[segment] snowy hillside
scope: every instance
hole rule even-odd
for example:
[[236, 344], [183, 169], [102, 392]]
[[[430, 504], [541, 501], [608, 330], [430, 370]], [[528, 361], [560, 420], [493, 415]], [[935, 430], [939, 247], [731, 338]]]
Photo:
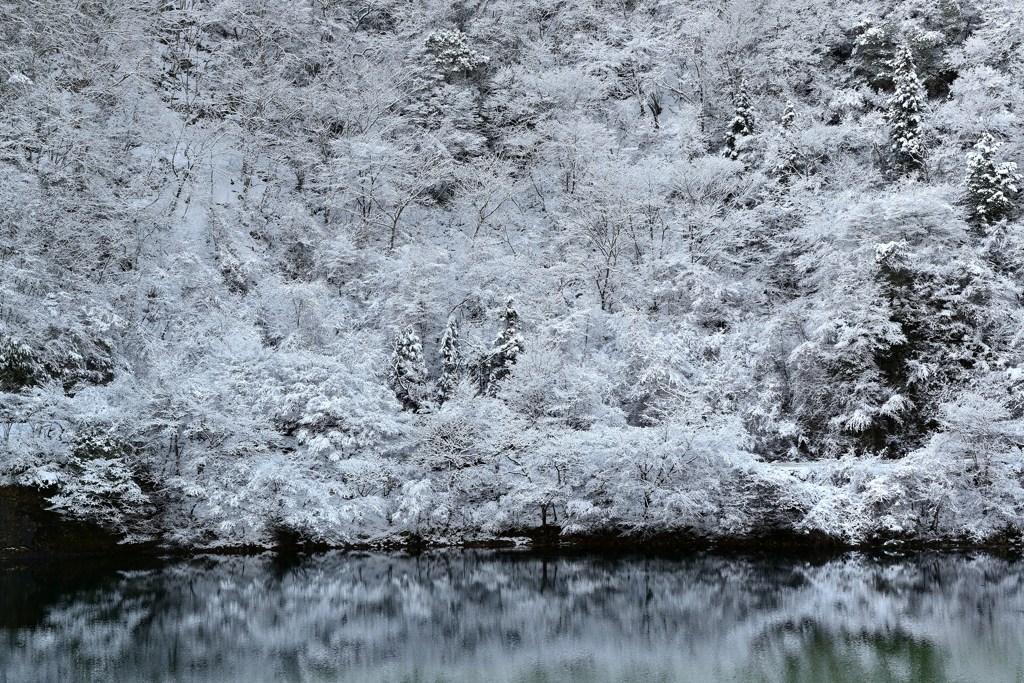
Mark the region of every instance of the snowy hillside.
[[1014, 0], [579, 0], [132, 0], [0, 0], [0, 484], [41, 488], [61, 514], [99, 522], [126, 538], [193, 547], [267, 545], [288, 538], [340, 545], [420, 538], [452, 544], [551, 527], [567, 533], [678, 533], [708, 537], [815, 532], [852, 544], [896, 538], [986, 540], [1024, 530], [1024, 308], [1024, 248], [1018, 198], [1024, 98], [1024, 6]]

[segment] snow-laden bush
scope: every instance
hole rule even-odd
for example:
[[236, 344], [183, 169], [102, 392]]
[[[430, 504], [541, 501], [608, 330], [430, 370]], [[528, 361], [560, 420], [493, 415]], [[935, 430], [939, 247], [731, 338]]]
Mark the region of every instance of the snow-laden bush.
[[574, 430], [585, 430], [596, 424], [614, 425], [624, 423], [624, 416], [614, 400], [615, 387], [598, 357], [587, 363], [574, 362], [551, 350], [538, 349], [523, 356], [499, 391], [497, 395], [518, 413], [539, 424], [557, 424]]
[[511, 525], [533, 526], [540, 522], [544, 505], [565, 516], [559, 522], [570, 533], [616, 532], [638, 534], [677, 531], [717, 534], [730, 533], [744, 527], [743, 515], [735, 516], [731, 487], [742, 465], [754, 459], [737, 448], [735, 424], [707, 430], [668, 426], [647, 429], [598, 427], [587, 431], [542, 441], [531, 455], [520, 463], [514, 486], [500, 504]]
[[62, 470], [56, 482], [59, 492], [48, 499], [54, 510], [71, 518], [93, 522], [120, 536], [122, 541], [127, 543], [152, 540], [152, 530], [145, 527], [144, 518], [150, 511], [150, 498], [138, 485], [129, 464], [124, 457], [99, 457], [94, 455], [84, 459], [75, 456]]

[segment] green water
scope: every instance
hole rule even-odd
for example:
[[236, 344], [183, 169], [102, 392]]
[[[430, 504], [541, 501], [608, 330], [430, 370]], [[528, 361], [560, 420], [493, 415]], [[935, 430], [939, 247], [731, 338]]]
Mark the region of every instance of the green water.
[[452, 551], [417, 555], [330, 553], [305, 557], [206, 557], [185, 561], [33, 563], [27, 566], [0, 565], [0, 681], [26, 683], [37, 681], [389, 681], [393, 682], [488, 681], [808, 681], [1024, 681], [1024, 562], [999, 557], [931, 554], [884, 557], [849, 555], [811, 561], [802, 558], [698, 555], [675, 557], [536, 556], [525, 553]]

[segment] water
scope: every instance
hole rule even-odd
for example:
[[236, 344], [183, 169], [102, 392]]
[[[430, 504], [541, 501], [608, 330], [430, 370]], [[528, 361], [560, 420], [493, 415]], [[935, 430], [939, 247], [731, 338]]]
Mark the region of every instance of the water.
[[1024, 681], [1024, 562], [996, 557], [933, 554], [876, 558], [852, 554], [825, 560], [701, 555], [677, 558], [568, 556], [542, 557], [525, 553], [458, 551], [418, 555], [332, 553], [284, 560], [271, 555], [109, 565], [88, 562], [0, 568], [0, 681], [23, 683], [38, 681], [384, 681], [401, 682], [480, 681], [809, 681]]

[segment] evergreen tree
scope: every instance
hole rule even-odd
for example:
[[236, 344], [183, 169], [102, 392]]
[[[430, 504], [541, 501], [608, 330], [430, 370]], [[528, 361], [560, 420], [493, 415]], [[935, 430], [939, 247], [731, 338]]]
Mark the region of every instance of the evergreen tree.
[[394, 391], [396, 396], [401, 402], [404, 410], [419, 411], [422, 405], [423, 387], [427, 374], [422, 349], [422, 342], [411, 325], [396, 340], [394, 352], [392, 358], [389, 382]]
[[911, 172], [919, 170], [923, 167], [923, 145], [921, 127], [922, 96], [923, 88], [918, 76], [910, 46], [904, 43], [898, 49], [894, 58], [891, 62], [892, 75], [895, 91], [889, 101], [887, 116], [890, 126], [890, 151], [892, 164], [903, 172]]
[[733, 94], [733, 99], [735, 114], [730, 124], [725, 140], [725, 146], [723, 153], [730, 159], [739, 159], [741, 152], [740, 148], [742, 139], [753, 134], [754, 126], [754, 119], [751, 104], [746, 91], [746, 85], [742, 78], [739, 78]]
[[902, 340], [886, 345], [875, 345], [873, 355], [885, 386], [893, 393], [885, 406], [881, 406], [875, 421], [876, 448], [885, 447], [889, 453], [903, 454], [919, 447], [938, 426], [936, 420], [940, 405], [959, 387], [968, 386], [975, 371], [992, 353], [992, 339], [987, 336], [990, 277], [981, 263], [949, 253], [943, 259], [930, 260], [901, 241], [876, 246], [876, 270], [874, 274], [881, 297], [879, 310], [885, 310], [890, 321], [898, 325]]
[[506, 302], [505, 309], [502, 314], [503, 328], [492, 344], [491, 348], [482, 361], [479, 371], [480, 392], [491, 395], [496, 391], [497, 383], [503, 379], [509, 374], [519, 355], [523, 350], [523, 341], [519, 328], [520, 323], [518, 314], [513, 305], [513, 300], [510, 296]]
[[36, 386], [42, 382], [43, 376], [41, 365], [32, 350], [25, 344], [9, 339], [0, 338], [0, 391], [8, 391], [15, 392], [27, 387]]
[[467, 75], [489, 64], [489, 58], [470, 48], [466, 34], [458, 30], [447, 30], [443, 29], [431, 33], [427, 38], [425, 44], [426, 48], [433, 57], [433, 62], [439, 76], [443, 78], [450, 78], [455, 75]]
[[995, 156], [1001, 145], [991, 134], [985, 133], [975, 145], [976, 152], [968, 154], [966, 175], [968, 216], [972, 221], [980, 225], [990, 225], [1009, 216], [1014, 208], [1015, 200], [1019, 192], [1018, 184], [1022, 177], [1017, 172], [1017, 164], [1012, 162], [996, 163]]
[[460, 334], [458, 322], [452, 317], [448, 323], [441, 341], [442, 373], [437, 386], [437, 400], [440, 405], [451, 398], [460, 379], [462, 361], [459, 346], [459, 338]]

